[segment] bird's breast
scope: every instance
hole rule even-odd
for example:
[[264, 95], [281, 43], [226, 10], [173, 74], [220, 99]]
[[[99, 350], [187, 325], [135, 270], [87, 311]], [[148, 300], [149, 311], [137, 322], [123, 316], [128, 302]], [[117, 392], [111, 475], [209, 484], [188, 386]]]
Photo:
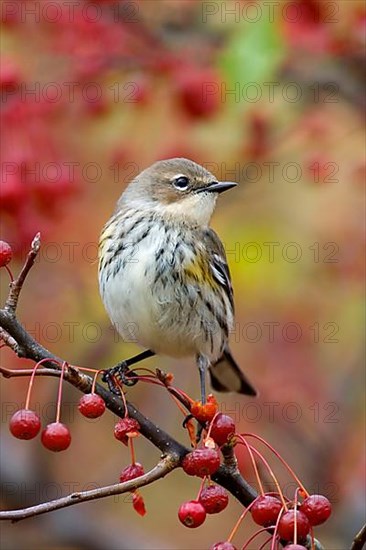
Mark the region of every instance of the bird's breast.
[[218, 322], [211, 303], [209, 274], [200, 248], [194, 233], [188, 228], [170, 226], [160, 221], [148, 224], [127, 224], [120, 243], [108, 247], [105, 252], [101, 252], [99, 279], [102, 298], [112, 321], [124, 340], [136, 342], [159, 353], [176, 357], [195, 354], [204, 348], [208, 356], [215, 356], [219, 354], [226, 338]]

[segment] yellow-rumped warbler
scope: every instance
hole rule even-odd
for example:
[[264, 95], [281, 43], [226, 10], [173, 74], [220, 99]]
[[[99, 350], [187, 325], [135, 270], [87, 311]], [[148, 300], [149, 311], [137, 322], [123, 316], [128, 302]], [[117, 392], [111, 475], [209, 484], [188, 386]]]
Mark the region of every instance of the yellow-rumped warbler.
[[234, 361], [228, 347], [228, 335], [233, 326], [233, 292], [224, 248], [218, 236], [209, 226], [218, 194], [237, 185], [231, 182], [218, 182], [214, 176], [200, 165], [182, 157], [157, 162], [139, 174], [128, 186], [119, 199], [114, 214], [102, 230], [99, 251], [99, 279], [101, 296], [107, 311], [118, 332], [128, 341], [133, 333], [138, 343], [148, 350], [116, 367], [125, 369], [143, 358], [158, 354], [174, 357], [196, 356], [200, 375], [202, 403], [205, 401], [205, 373], [209, 369], [213, 389], [226, 392], [232, 391], [255, 396], [256, 392]]

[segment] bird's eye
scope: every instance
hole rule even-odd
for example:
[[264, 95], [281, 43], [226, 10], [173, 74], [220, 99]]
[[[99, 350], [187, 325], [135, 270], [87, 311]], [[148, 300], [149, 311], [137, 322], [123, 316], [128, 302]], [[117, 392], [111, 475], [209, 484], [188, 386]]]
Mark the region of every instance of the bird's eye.
[[180, 190], [186, 190], [188, 187], [189, 183], [189, 179], [185, 176], [177, 176], [173, 181], [173, 186]]

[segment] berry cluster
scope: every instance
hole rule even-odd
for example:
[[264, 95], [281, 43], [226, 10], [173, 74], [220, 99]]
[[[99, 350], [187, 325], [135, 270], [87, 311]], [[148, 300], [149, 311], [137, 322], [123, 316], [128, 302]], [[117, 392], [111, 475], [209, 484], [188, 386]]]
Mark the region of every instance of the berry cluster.
[[229, 500], [227, 491], [222, 487], [211, 482], [211, 476], [215, 474], [219, 468], [221, 461], [219, 448], [229, 443], [235, 432], [235, 425], [232, 419], [226, 415], [217, 412], [218, 407], [216, 400], [213, 395], [209, 395], [205, 404], [198, 402], [192, 402], [190, 408], [191, 413], [200, 423], [204, 427], [206, 434], [203, 447], [195, 449], [186, 455], [182, 463], [182, 468], [187, 475], [203, 478], [197, 498], [183, 503], [180, 507], [178, 513], [179, 520], [187, 527], [196, 528], [204, 522], [207, 514], [218, 514], [227, 507]]
[[[141, 369], [144, 373], [136, 376], [139, 380], [161, 386], [168, 390], [181, 410], [186, 413], [181, 404], [191, 412], [184, 422], [194, 448], [183, 459], [181, 465], [185, 474], [200, 478], [201, 482], [196, 498], [183, 502], [178, 511], [178, 518], [183, 525], [189, 528], [196, 528], [203, 524], [208, 516], [220, 513], [228, 506], [229, 499], [227, 491], [212, 480], [221, 465], [221, 453], [234, 452], [237, 445], [245, 447], [251, 461], [259, 490], [259, 495], [243, 512], [226, 541], [218, 542], [212, 545], [210, 550], [235, 550], [232, 540], [244, 518], [248, 516], [261, 528], [243, 545], [244, 550], [261, 532], [268, 531], [271, 535], [272, 544], [287, 542], [286, 550], [304, 550], [310, 536], [314, 547], [313, 528], [325, 522], [331, 514], [331, 504], [325, 496], [309, 494], [285, 460], [261, 437], [251, 433], [237, 434], [234, 420], [229, 416], [218, 411], [218, 405], [213, 395], [209, 395], [206, 403], [193, 401], [183, 392], [172, 386], [172, 376], [158, 371], [154, 374], [146, 369]], [[41, 419], [29, 406], [31, 392], [37, 369], [46, 361], [54, 361], [60, 369], [60, 378], [58, 394], [56, 420], [44, 428], [41, 437], [42, 444], [48, 449], [55, 452], [66, 450], [72, 441], [68, 427], [60, 422], [60, 414], [63, 378], [67, 364], [51, 359], [44, 359], [35, 365], [30, 379], [25, 408], [15, 412], [10, 421], [10, 431], [15, 437], [26, 440], [35, 438], [41, 430]], [[131, 459], [130, 464], [123, 468], [119, 476], [119, 483], [131, 482], [145, 474], [143, 465], [135, 459], [134, 439], [140, 435], [141, 427], [137, 420], [130, 417], [122, 386], [117, 380], [121, 397], [125, 405], [125, 416], [114, 425], [114, 437], [129, 448]], [[266, 447], [286, 468], [298, 484], [293, 499], [286, 498], [267, 458], [252, 443], [252, 439]], [[94, 378], [90, 393], [82, 396], [77, 407], [83, 416], [93, 419], [100, 417], [105, 411], [106, 405], [103, 399], [95, 392], [96, 382], [99, 371], [94, 371]], [[258, 460], [274, 481], [277, 491], [272, 493], [265, 492], [259, 473]], [[131, 488], [133, 506], [138, 514], [144, 515], [146, 511], [143, 498], [136, 488]], [[11, 258], [11, 250], [6, 243], [0, 243], [0, 264], [6, 267]], [[197, 420], [201, 428], [198, 440], [192, 425], [192, 418]]]
[[[129, 446], [131, 457], [131, 464], [127, 466], [121, 471], [119, 479], [121, 483], [133, 480], [145, 474], [142, 464], [136, 461], [134, 446], [133, 441], [140, 434], [140, 425], [136, 420], [128, 416], [126, 411], [126, 416], [118, 421], [114, 429], [114, 435], [117, 440], [122, 442], [124, 445]], [[144, 501], [142, 496], [136, 489], [132, 491], [133, 501], [133, 507], [139, 515], [144, 516], [146, 512]]]
[[[178, 512], [179, 519], [186, 527], [193, 528], [200, 526], [206, 520], [206, 515], [221, 512], [228, 505], [228, 496], [225, 489], [212, 483], [210, 478], [217, 470], [220, 465], [220, 456], [219, 449], [224, 446], [233, 448], [237, 445], [243, 445], [248, 452], [258, 483], [260, 494], [248, 508], [244, 510], [228, 539], [214, 544], [210, 550], [235, 550], [232, 540], [242, 520], [250, 513], [254, 523], [262, 528], [244, 544], [244, 549], [260, 533], [266, 530], [272, 533], [272, 541], [287, 541], [287, 550], [301, 550], [306, 547], [302, 545], [310, 535], [313, 539], [313, 528], [325, 522], [331, 514], [331, 506], [329, 501], [324, 495], [309, 495], [295, 474], [280, 455], [263, 439], [253, 434], [236, 434], [235, 422], [231, 417], [219, 412], [215, 398], [210, 394], [206, 403], [192, 402], [190, 408], [191, 413], [200, 423], [204, 430], [204, 447], [195, 449], [184, 458], [182, 466], [186, 474], [201, 477], [203, 481], [197, 498], [183, 503]], [[266, 458], [249, 441], [251, 437], [267, 446], [287, 469], [299, 485], [292, 502], [284, 496], [280, 486]], [[278, 493], [266, 493], [263, 488], [257, 464], [259, 458], [272, 478], [278, 490]]]
[[[37, 413], [29, 408], [31, 393], [37, 369], [45, 360], [43, 360], [35, 365], [30, 380], [26, 399], [25, 408], [15, 412], [11, 418], [9, 424], [9, 428], [12, 435], [18, 439], [29, 440], [35, 438], [41, 430], [41, 421]], [[71, 445], [71, 436], [69, 428], [60, 421], [60, 416], [62, 392], [62, 386], [64, 371], [67, 365], [64, 362], [61, 367], [61, 371], [57, 403], [56, 421], [47, 425], [43, 430], [41, 436], [41, 440], [42, 444], [45, 448], [54, 452], [58, 452], [66, 450]], [[105, 410], [105, 402], [101, 397], [92, 391], [92, 393], [84, 395], [79, 400], [78, 408], [82, 415], [88, 418], [96, 418], [101, 416]], [[59, 362], [52, 359], [46, 360], [48, 361]], [[93, 389], [95, 384], [95, 379], [94, 381]]]

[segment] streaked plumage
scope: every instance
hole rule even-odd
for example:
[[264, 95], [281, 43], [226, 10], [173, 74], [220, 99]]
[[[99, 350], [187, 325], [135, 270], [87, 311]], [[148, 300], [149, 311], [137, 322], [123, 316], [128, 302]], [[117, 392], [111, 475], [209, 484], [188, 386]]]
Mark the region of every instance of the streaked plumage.
[[[219, 193], [207, 189], [216, 181], [213, 175], [200, 166], [186, 159], [172, 159], [156, 163], [142, 173], [131, 183], [118, 201], [117, 210], [102, 231], [100, 242], [99, 278], [101, 295], [110, 318], [118, 331], [126, 341], [134, 341], [156, 353], [174, 357], [197, 356], [209, 364], [213, 387], [220, 391], [237, 391], [243, 393], [255, 394], [254, 390], [236, 365], [228, 349], [228, 337], [234, 321], [233, 292], [224, 248], [217, 234], [208, 226]], [[187, 177], [190, 183], [186, 190], [174, 186], [178, 178], [182, 185]]]

